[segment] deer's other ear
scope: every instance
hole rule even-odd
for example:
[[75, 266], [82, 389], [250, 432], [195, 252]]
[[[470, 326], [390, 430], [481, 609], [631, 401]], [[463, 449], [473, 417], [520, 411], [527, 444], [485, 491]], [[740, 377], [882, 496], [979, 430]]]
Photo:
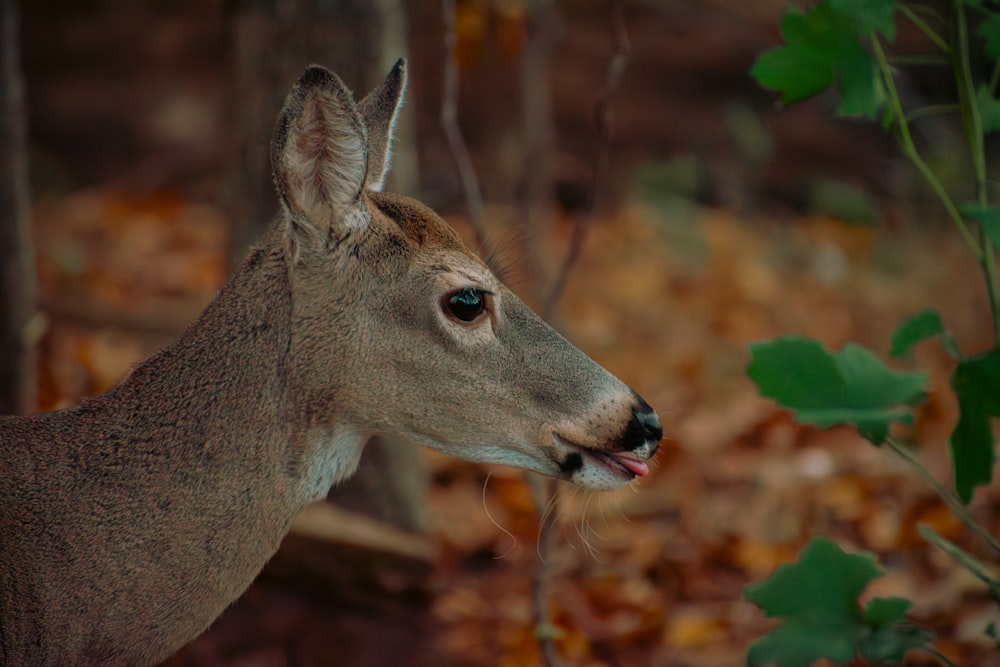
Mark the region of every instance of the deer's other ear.
[[272, 172], [278, 194], [287, 213], [290, 238], [297, 255], [305, 248], [322, 249], [365, 225], [367, 218], [359, 200], [366, 176], [367, 140], [362, 120], [351, 93], [337, 76], [325, 68], [313, 65], [308, 68], [288, 95], [274, 131], [271, 146]]
[[370, 93], [357, 104], [367, 132], [368, 142], [368, 172], [366, 187], [381, 192], [390, 166], [391, 145], [398, 115], [404, 95], [407, 81], [406, 62], [401, 58], [396, 63], [381, 85]]

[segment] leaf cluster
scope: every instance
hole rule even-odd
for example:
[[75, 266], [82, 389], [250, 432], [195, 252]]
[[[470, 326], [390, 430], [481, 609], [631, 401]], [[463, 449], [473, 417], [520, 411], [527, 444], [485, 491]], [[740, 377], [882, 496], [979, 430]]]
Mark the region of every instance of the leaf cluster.
[[[785, 337], [770, 341], [751, 344], [748, 374], [763, 394], [792, 412], [798, 422], [825, 428], [842, 425], [854, 426], [869, 442], [879, 446], [888, 439], [892, 423], [913, 423], [912, 408], [925, 401], [926, 374], [919, 372], [899, 372], [891, 370], [873, 353], [860, 345], [848, 344], [838, 353], [828, 352], [820, 342], [798, 337]], [[892, 338], [891, 353], [899, 358], [908, 355], [916, 344], [929, 338], [942, 337], [946, 347], [958, 360], [950, 382], [959, 402], [960, 418], [949, 439], [956, 492], [967, 503], [977, 487], [991, 483], [995, 444], [991, 419], [1000, 418], [1000, 347], [972, 357], [960, 357], [937, 312], [927, 309], [901, 324]]]
[[881, 576], [882, 572], [870, 554], [848, 555], [833, 541], [815, 537], [801, 553], [796, 563], [780, 566], [766, 581], [746, 587], [744, 596], [763, 610], [766, 616], [784, 619], [784, 623], [754, 643], [747, 654], [748, 667], [807, 667], [824, 658], [838, 665], [845, 665], [858, 657], [871, 664], [900, 663], [908, 651], [928, 646], [934, 635], [909, 623], [905, 616], [912, 603], [902, 598], [872, 598], [862, 607], [857, 600], [869, 582]]
[[[897, 35], [896, 15], [902, 8], [911, 18], [916, 16], [902, 3], [895, 0], [822, 0], [804, 11], [790, 4], [781, 20], [780, 29], [785, 44], [761, 53], [751, 69], [751, 75], [764, 87], [781, 93], [783, 102], [788, 104], [811, 97], [834, 86], [841, 98], [834, 112], [842, 116], [862, 116], [873, 118], [886, 111], [890, 102], [880, 64], [870, 45], [881, 39], [893, 44]], [[993, 62], [1000, 57], [1000, 13], [996, 3], [985, 0], [963, 0], [961, 4], [973, 8], [983, 17], [976, 32], [985, 56]], [[996, 82], [984, 83], [976, 91], [978, 104], [985, 120], [985, 131], [1000, 130], [1000, 101], [996, 97]]]
[[892, 0], [824, 0], [805, 12], [790, 5], [781, 20], [780, 27], [785, 44], [761, 54], [751, 70], [751, 75], [764, 87], [780, 92], [784, 103], [792, 103], [815, 95], [834, 85], [842, 100], [835, 110], [838, 115], [860, 115], [874, 117], [885, 104], [886, 96], [875, 60], [864, 48], [860, 39], [880, 32], [890, 41], [895, 40], [896, 28], [893, 18], [896, 3]]
[[[996, 0], [950, 0], [950, 15], [936, 22], [924, 20], [930, 9], [895, 0], [820, 0], [806, 9], [788, 7], [779, 25], [785, 43], [760, 55], [750, 73], [763, 86], [778, 92], [787, 105], [833, 88], [839, 97], [836, 115], [881, 118], [882, 127], [893, 132], [903, 153], [926, 179], [981, 267], [989, 297], [995, 345], [975, 355], [963, 355], [936, 311], [924, 310], [901, 324], [892, 337], [890, 355], [903, 359], [922, 341], [936, 337], [956, 362], [950, 383], [961, 413], [949, 439], [955, 494], [942, 487], [891, 433], [894, 424], [913, 422], [913, 409], [925, 399], [925, 374], [890, 370], [873, 352], [853, 343], [834, 353], [812, 340], [792, 336], [751, 345], [748, 374], [762, 393], [794, 413], [796, 420], [823, 428], [848, 424], [876, 446], [886, 444], [917, 467], [964, 522], [1000, 553], [1000, 544], [976, 522], [965, 507], [978, 487], [991, 483], [996, 444], [993, 420], [1000, 419], [1000, 288], [995, 255], [1000, 247], [1000, 206], [992, 204], [985, 149], [985, 135], [1000, 129], [1000, 2]], [[841, 665], [859, 657], [871, 663], [899, 663], [908, 649], [927, 648], [930, 636], [903, 621], [909, 603], [903, 599], [872, 600], [862, 609], [856, 598], [878, 571], [869, 556], [847, 556], [834, 544], [814, 539], [795, 565], [778, 569], [767, 582], [746, 588], [746, 596], [770, 615], [787, 619], [783, 625], [756, 643], [748, 656], [748, 665], [801, 666], [825, 658]], [[896, 81], [900, 71], [885, 51], [895, 40], [900, 16], [909, 21], [938, 53], [921, 62], [950, 66], [957, 104], [905, 111]], [[921, 155], [909, 129], [913, 120], [942, 110], [955, 114], [963, 129], [975, 178], [973, 200], [958, 205]], [[1000, 602], [1000, 585], [972, 557], [933, 535], [927, 539], [979, 576]], [[973, 61], [992, 63], [992, 74], [981, 81], [974, 77]], [[939, 33], [933, 25], [947, 26], [947, 32]]]

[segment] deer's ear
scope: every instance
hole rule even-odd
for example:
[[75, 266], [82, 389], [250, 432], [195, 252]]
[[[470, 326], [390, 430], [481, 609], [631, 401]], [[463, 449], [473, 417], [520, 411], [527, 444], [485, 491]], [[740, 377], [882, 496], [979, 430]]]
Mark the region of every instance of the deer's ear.
[[366, 186], [372, 190], [381, 191], [390, 166], [391, 145], [398, 115], [405, 92], [407, 80], [406, 63], [401, 57], [396, 63], [381, 85], [370, 93], [357, 104], [367, 132], [368, 142], [368, 172]]
[[367, 140], [363, 122], [351, 93], [335, 74], [320, 66], [310, 66], [289, 93], [277, 122], [271, 144], [272, 172], [278, 194], [286, 211], [291, 239], [298, 253], [303, 247], [322, 248], [366, 224], [367, 219], [359, 199], [366, 178], [367, 164]]

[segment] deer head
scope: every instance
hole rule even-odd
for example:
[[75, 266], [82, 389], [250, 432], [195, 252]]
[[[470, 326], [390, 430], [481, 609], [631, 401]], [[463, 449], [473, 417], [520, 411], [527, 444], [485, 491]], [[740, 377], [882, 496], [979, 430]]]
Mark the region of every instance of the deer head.
[[381, 433], [392, 434], [463, 459], [517, 466], [594, 489], [612, 489], [644, 474], [663, 434], [656, 414], [642, 398], [554, 331], [513, 294], [433, 211], [413, 199], [381, 191], [389, 165], [393, 129], [406, 85], [405, 64], [401, 59], [378, 89], [357, 103], [338, 77], [322, 67], [309, 67], [289, 95], [276, 127], [271, 149], [274, 178], [281, 203], [292, 296], [292, 336], [289, 367], [290, 395], [315, 447]]

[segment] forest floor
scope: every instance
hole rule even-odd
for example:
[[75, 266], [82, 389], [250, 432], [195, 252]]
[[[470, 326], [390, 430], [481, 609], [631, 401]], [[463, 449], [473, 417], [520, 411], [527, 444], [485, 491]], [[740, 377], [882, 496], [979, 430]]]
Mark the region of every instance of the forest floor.
[[[924, 523], [995, 564], [908, 464], [842, 428], [823, 431], [801, 426], [762, 397], [745, 377], [747, 343], [790, 333], [815, 337], [834, 348], [855, 340], [883, 353], [898, 321], [927, 306], [939, 309], [962, 349], [972, 353], [989, 347], [988, 313], [974, 261], [949, 228], [893, 229], [853, 226], [827, 219], [783, 221], [684, 206], [668, 211], [630, 203], [614, 215], [597, 219], [556, 314], [556, 323], [568, 338], [642, 394], [660, 412], [667, 434], [653, 474], [624, 491], [600, 496], [560, 489], [554, 549], [545, 557], [559, 652], [567, 665], [722, 667], [741, 664], [748, 645], [771, 626], [742, 596], [742, 588], [790, 560], [814, 534], [833, 538], [849, 551], [874, 551], [887, 571], [865, 594], [909, 596], [914, 620], [937, 633], [937, 647], [958, 665], [1000, 665], [997, 646], [983, 633], [998, 611], [976, 579], [922, 541], [915, 529]], [[420, 594], [378, 592], [345, 606], [324, 596], [321, 585], [292, 586], [265, 578], [204, 638], [171, 661], [170, 665], [382, 665], [529, 666], [542, 664], [534, 634], [534, 578], [542, 563], [536, 547], [539, 519], [521, 472], [475, 465], [427, 453], [434, 479], [428, 503], [435, 564]], [[50, 318], [42, 344], [40, 404], [45, 410], [66, 405], [112, 386], [138, 361], [174, 337], [212, 297], [225, 278], [225, 218], [215, 209], [162, 193], [131, 200], [108, 191], [91, 191], [37, 205], [37, 232], [42, 301]], [[948, 388], [950, 361], [932, 342], [919, 346], [913, 363], [929, 372], [929, 398], [906, 433], [938, 480], [948, 481], [947, 438], [957, 413]], [[1000, 534], [1000, 492], [981, 489], [972, 510], [994, 534]], [[539, 245], [559, 258], [569, 232], [562, 222]]]

